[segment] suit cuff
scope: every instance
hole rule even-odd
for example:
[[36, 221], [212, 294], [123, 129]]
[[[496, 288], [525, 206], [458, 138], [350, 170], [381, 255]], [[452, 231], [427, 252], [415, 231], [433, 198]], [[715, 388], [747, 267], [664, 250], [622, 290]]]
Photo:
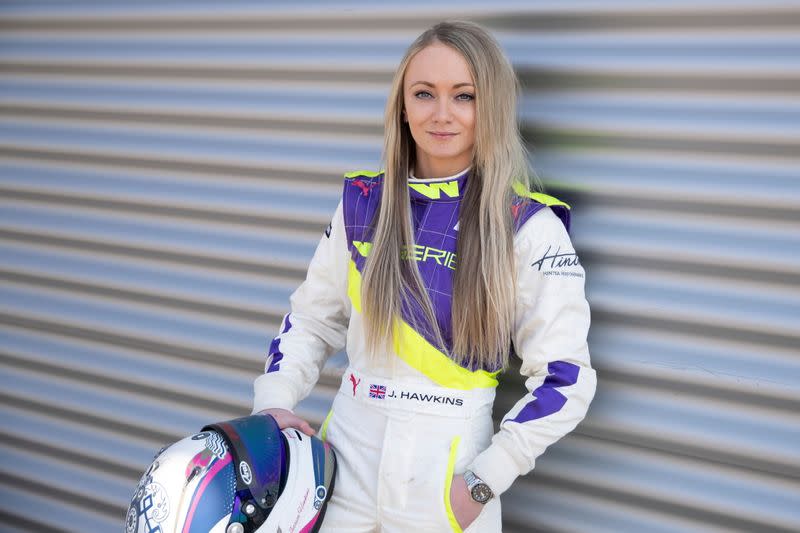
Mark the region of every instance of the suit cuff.
[[271, 408], [280, 408], [292, 411], [296, 404], [292, 390], [284, 386], [272, 376], [266, 374], [262, 374], [254, 381], [254, 402], [251, 414], [255, 414], [264, 409]]
[[499, 496], [508, 489], [516, 478], [520, 475], [517, 463], [511, 455], [499, 444], [494, 443], [477, 456], [467, 468], [472, 471], [488, 485], [496, 497]]

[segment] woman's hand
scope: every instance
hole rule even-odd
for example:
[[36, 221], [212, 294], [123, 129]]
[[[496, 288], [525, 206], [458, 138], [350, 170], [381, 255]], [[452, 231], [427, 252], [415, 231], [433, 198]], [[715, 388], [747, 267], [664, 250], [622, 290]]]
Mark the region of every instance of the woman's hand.
[[453, 476], [450, 489], [450, 500], [452, 511], [462, 530], [467, 528], [475, 520], [482, 510], [484, 505], [473, 500], [470, 494], [463, 476], [457, 474]]
[[259, 414], [264, 414], [271, 415], [278, 424], [280, 429], [284, 429], [290, 427], [297, 429], [310, 436], [314, 436], [315, 432], [308, 422], [288, 410], [279, 408], [270, 408], [259, 411]]

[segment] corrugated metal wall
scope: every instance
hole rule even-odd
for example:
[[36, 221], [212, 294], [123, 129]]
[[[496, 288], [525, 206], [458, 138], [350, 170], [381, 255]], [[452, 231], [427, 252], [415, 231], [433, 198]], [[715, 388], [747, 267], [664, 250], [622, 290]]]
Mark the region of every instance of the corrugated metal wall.
[[[526, 86], [521, 115], [537, 168], [556, 194], [574, 203], [574, 241], [586, 264], [593, 317], [590, 345], [601, 383], [589, 417], [504, 496], [506, 531], [797, 531], [800, 527], [800, 73], [800, 3], [695, 0], [666, 2], [611, 1], [386, 3], [192, 2], [6, 2], [0, 5], [0, 358], [0, 528], [4, 531], [120, 531], [133, 485], [156, 449], [212, 421], [248, 413], [253, 379], [262, 369], [264, 352], [338, 199], [341, 172], [378, 165], [383, 104], [390, 76], [405, 46], [430, 23], [453, 15], [488, 25], [505, 46]], [[335, 364], [299, 412], [318, 424], [335, 390]], [[495, 411], [500, 415], [522, 391], [511, 372]]]

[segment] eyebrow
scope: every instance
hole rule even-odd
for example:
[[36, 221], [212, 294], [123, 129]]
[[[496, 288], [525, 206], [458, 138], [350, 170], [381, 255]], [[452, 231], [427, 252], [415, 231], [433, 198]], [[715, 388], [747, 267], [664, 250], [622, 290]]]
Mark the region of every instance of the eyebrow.
[[[426, 85], [431, 87], [435, 87], [436, 86], [432, 83], [427, 81], [417, 81], [411, 84], [411, 86], [418, 85], [416, 84], [421, 84]], [[453, 88], [458, 88], [464, 86], [470, 86], [474, 87], [473, 83], [466, 82], [462, 82], [453, 85]]]

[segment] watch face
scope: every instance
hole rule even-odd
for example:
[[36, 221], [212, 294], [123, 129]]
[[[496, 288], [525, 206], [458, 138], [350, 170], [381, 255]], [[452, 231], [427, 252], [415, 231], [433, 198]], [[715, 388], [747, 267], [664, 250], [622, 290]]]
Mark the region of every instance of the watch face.
[[480, 483], [471, 488], [471, 496], [476, 502], [483, 503], [487, 502], [492, 496], [492, 492], [490, 488], [484, 483]]

